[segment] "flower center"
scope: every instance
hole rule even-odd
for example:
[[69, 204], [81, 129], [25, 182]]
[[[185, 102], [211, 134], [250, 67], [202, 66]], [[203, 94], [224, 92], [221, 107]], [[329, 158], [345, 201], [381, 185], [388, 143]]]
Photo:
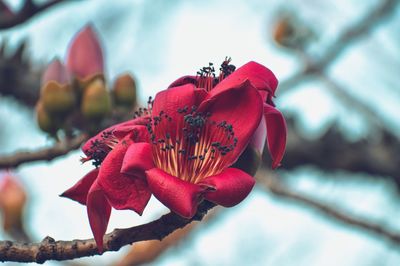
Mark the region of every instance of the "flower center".
[[166, 113], [162, 111], [157, 116], [153, 116], [147, 127], [150, 134], [152, 143], [153, 159], [156, 166], [166, 172], [183, 180], [193, 183], [197, 183], [206, 177], [220, 173], [227, 165], [226, 161], [229, 159], [226, 155], [232, 151], [236, 146], [238, 140], [234, 135], [233, 127], [225, 121], [218, 122], [210, 120], [211, 113], [204, 114], [196, 111], [196, 106], [190, 107], [186, 106], [175, 111], [178, 113], [176, 121]]
[[231, 60], [231, 58], [226, 57], [222, 64], [220, 66], [220, 72], [218, 76], [216, 76], [215, 71], [215, 69], [213, 63], [209, 63], [209, 66], [201, 68], [197, 73], [198, 78], [197, 87], [202, 88], [203, 88], [207, 91], [208, 91], [212, 90], [215, 86], [225, 78], [235, 71], [236, 67], [234, 65], [230, 64]]

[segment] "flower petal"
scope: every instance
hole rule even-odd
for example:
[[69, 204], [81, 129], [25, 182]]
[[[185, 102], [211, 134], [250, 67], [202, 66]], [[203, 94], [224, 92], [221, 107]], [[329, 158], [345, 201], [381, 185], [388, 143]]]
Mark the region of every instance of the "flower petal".
[[123, 160], [121, 171], [121, 173], [128, 174], [136, 173], [141, 171], [143, 172], [152, 168], [154, 168], [154, 165], [152, 153], [152, 146], [148, 143], [143, 142], [139, 143], [134, 143], [129, 146]]
[[103, 54], [101, 46], [97, 36], [91, 25], [87, 25], [84, 29], [77, 33], [72, 41], [68, 51], [66, 59], [66, 63], [67, 67], [71, 73], [75, 75], [81, 79], [85, 79], [91, 76], [96, 74], [103, 73], [104, 69]]
[[97, 181], [95, 181], [89, 191], [87, 199], [87, 210], [90, 226], [96, 242], [99, 253], [102, 253], [103, 249], [103, 237], [107, 229], [108, 224], [111, 212], [111, 207], [108, 202], [105, 196], [103, 191], [99, 185]]
[[120, 173], [121, 168], [124, 156], [130, 144], [132, 144], [132, 140], [128, 136], [118, 143], [114, 148], [107, 156], [101, 165], [98, 177], [98, 181], [107, 197], [111, 206], [118, 210], [129, 209], [134, 211], [141, 215], [150, 198], [151, 194], [148, 189], [146, 181], [144, 177], [144, 171], [140, 176], [128, 175]]
[[[82, 146], [82, 150], [85, 154], [85, 155], [89, 156], [89, 151], [92, 149], [93, 143], [104, 140], [104, 134], [112, 133], [114, 137], [115, 137], [119, 140], [123, 139], [124, 137], [130, 133], [136, 128], [144, 134], [137, 134], [140, 136], [146, 135], [148, 131], [144, 128], [146, 127], [140, 128], [136, 127], [139, 125], [146, 125], [148, 122], [149, 116], [143, 116], [117, 124], [103, 130], [99, 133], [85, 142], [86, 143]], [[143, 141], [145, 140], [141, 140], [139, 141]], [[143, 131], [144, 130], [145, 132], [142, 132]]]
[[264, 103], [264, 112], [266, 124], [267, 132], [267, 141], [269, 152], [271, 156], [273, 161], [272, 166], [273, 170], [279, 166], [284, 154], [286, 145], [286, 138], [287, 132], [286, 123], [282, 113], [270, 105]]
[[266, 130], [266, 123], [265, 119], [261, 119], [258, 127], [252, 136], [249, 143], [249, 146], [254, 149], [261, 155], [262, 155], [264, 149], [266, 138], [267, 133]]
[[[221, 87], [213, 89], [208, 96], [199, 107], [199, 112], [208, 113], [208, 111], [211, 115], [209, 119], [218, 123], [224, 121], [227, 123], [232, 125], [234, 134], [238, 141], [234, 150], [225, 155], [224, 164], [220, 168], [224, 168], [234, 163], [247, 145], [251, 137], [259, 125], [262, 116], [263, 108], [262, 100], [256, 89], [251, 85], [249, 81], [246, 81], [234, 87], [227, 89]], [[210, 136], [216, 135], [220, 135], [220, 127], [215, 127], [212, 129], [216, 132], [210, 132]]]
[[192, 84], [196, 86], [197, 86], [198, 79], [197, 76], [192, 76], [188, 75], [179, 78], [170, 84], [168, 88], [169, 89], [173, 87], [176, 87], [188, 84]]
[[197, 210], [197, 206], [201, 200], [201, 194], [204, 189], [197, 185], [184, 181], [161, 170], [157, 168], [154, 168], [147, 171], [146, 172], [147, 179], [149, 187], [152, 192], [157, 199], [167, 207], [171, 210], [183, 217], [188, 218], [193, 217]]
[[99, 169], [97, 168], [91, 171], [82, 178], [72, 187], [64, 192], [59, 196], [64, 197], [66, 197], [73, 200], [78, 202], [84, 205], [86, 205], [87, 198], [87, 194], [88, 194], [90, 188], [96, 179], [98, 175]]
[[159, 116], [160, 113], [165, 113], [171, 118], [171, 122], [176, 124], [174, 125], [170, 123], [168, 125], [169, 133], [172, 139], [175, 139], [176, 133], [176, 129], [181, 127], [176, 125], [183, 122], [183, 116], [180, 112], [179, 114], [177, 110], [185, 107], [190, 108], [193, 106], [197, 106], [197, 99], [195, 90], [195, 86], [192, 84], [186, 84], [186, 85], [175, 87], [159, 92], [156, 96], [154, 101], [153, 106], [152, 112], [153, 116]]
[[[251, 61], [239, 68], [226, 78], [215, 87], [223, 87], [227, 89], [232, 87], [236, 87], [244, 81], [249, 80], [253, 86], [257, 89], [262, 91], [266, 91], [273, 96], [278, 85], [278, 81], [276, 77], [271, 70], [260, 64], [253, 61]], [[265, 102], [267, 95], [263, 94], [263, 101]]]
[[227, 168], [219, 174], [212, 176], [206, 178], [199, 183], [199, 185], [203, 185], [209, 188], [204, 194], [204, 198], [217, 204], [221, 205], [225, 207], [231, 207], [241, 202], [249, 194], [253, 187], [255, 183], [255, 179], [246, 173], [238, 169], [234, 168]]

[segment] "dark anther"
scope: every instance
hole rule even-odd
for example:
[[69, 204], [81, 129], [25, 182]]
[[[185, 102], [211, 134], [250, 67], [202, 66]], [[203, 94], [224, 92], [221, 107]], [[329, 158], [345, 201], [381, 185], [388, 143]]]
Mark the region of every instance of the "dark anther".
[[221, 145], [220, 142], [214, 142], [210, 145], [214, 147], [219, 147]]

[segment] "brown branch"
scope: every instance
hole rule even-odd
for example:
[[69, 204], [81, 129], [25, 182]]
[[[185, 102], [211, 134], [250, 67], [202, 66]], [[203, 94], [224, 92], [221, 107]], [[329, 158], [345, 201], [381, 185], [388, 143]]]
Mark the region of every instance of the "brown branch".
[[356, 41], [360, 38], [367, 35], [374, 27], [394, 13], [396, 6], [399, 2], [396, 0], [386, 0], [380, 2], [377, 7], [373, 8], [358, 22], [350, 26], [340, 34], [336, 40], [319, 59], [308, 61], [306, 65], [303, 69], [286, 80], [280, 83], [278, 93], [283, 93], [292, 89], [300, 82], [304, 81], [311, 74], [323, 71], [329, 67], [342, 53], [348, 46], [350, 44]]
[[[56, 241], [50, 237], [46, 237], [41, 243], [19, 243], [8, 241], [0, 241], [0, 261], [31, 262], [43, 263], [48, 260], [66, 260], [95, 255], [99, 254], [94, 239], [63, 241]], [[116, 229], [112, 232], [104, 236], [104, 252], [109, 251], [117, 251], [122, 247], [126, 245], [141, 241], [157, 239], [160, 240], [176, 230], [185, 226], [193, 221], [200, 221], [209, 210], [215, 206], [211, 203], [206, 201], [199, 205], [198, 213], [191, 219], [185, 219], [172, 212], [163, 216], [157, 220], [146, 224], [124, 229]]]
[[[356, 141], [350, 141], [332, 125], [323, 135], [316, 139], [307, 138], [302, 135], [294, 124], [294, 120], [287, 116], [288, 133], [286, 151], [285, 156], [282, 162], [282, 169], [289, 170], [304, 165], [313, 165], [318, 167], [327, 171], [335, 171], [339, 169], [354, 172], [359, 172], [393, 178], [400, 185], [399, 171], [400, 159], [400, 143], [397, 137], [390, 133], [384, 130], [380, 130], [375, 139], [363, 139]], [[270, 163], [268, 151], [264, 151], [263, 162]]]
[[25, 22], [34, 16], [53, 6], [62, 2], [64, 1], [62, 0], [52, 0], [40, 5], [35, 4], [32, 0], [26, 0], [23, 6], [19, 12], [14, 14], [3, 14], [0, 18], [0, 30], [3, 29], [7, 29], [16, 26]]
[[65, 140], [57, 143], [52, 147], [36, 151], [21, 151], [11, 155], [7, 156], [0, 157], [0, 169], [5, 168], [13, 168], [18, 166], [23, 163], [38, 161], [43, 160], [50, 161], [58, 157], [66, 154], [73, 150], [78, 149], [83, 142], [87, 139], [87, 136], [83, 134], [76, 137], [72, 139]]
[[348, 106], [357, 110], [362, 114], [366, 115], [367, 118], [377, 126], [383, 127], [382, 118], [378, 116], [376, 112], [375, 112], [366, 104], [361, 101], [356, 97], [352, 95], [342, 86], [336, 81], [335, 81], [323, 72], [317, 73], [319, 79], [321, 79], [327, 86], [326, 88], [344, 103]]
[[296, 192], [292, 191], [282, 185], [276, 176], [269, 172], [261, 171], [257, 177], [257, 182], [269, 191], [275, 195], [310, 207], [322, 214], [337, 221], [372, 234], [381, 238], [386, 239], [399, 246], [400, 242], [400, 233], [392, 232], [378, 224], [373, 223], [364, 218], [351, 216], [343, 211], [338, 210], [316, 200]]

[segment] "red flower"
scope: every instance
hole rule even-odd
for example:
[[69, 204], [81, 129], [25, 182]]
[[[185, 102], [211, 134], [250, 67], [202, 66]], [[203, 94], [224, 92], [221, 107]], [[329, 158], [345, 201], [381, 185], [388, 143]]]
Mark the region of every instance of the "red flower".
[[[128, 148], [131, 143], [147, 141], [149, 138], [145, 125], [148, 120], [145, 116], [115, 125], [101, 132], [97, 135], [86, 142], [82, 149], [87, 157], [82, 159], [83, 162], [93, 159], [93, 164], [98, 167], [87, 174], [72, 187], [63, 193], [61, 196], [69, 198], [87, 206], [87, 209], [90, 225], [100, 253], [102, 251], [103, 241], [103, 237], [106, 231], [112, 207], [119, 210], [125, 209], [129, 209], [134, 211], [141, 215], [151, 196], [150, 192], [147, 188], [147, 183], [143, 174], [138, 173], [122, 174], [120, 170], [122, 165], [123, 159]], [[107, 188], [107, 194], [104, 188], [98, 181], [111, 179], [115, 181], [110, 188]], [[104, 187], [108, 185], [107, 182], [103, 182]]]
[[[210, 91], [196, 88], [193, 84], [187, 84], [171, 88], [157, 94], [153, 104], [151, 120], [147, 126], [151, 142], [134, 143], [127, 150], [122, 166], [122, 172], [129, 174], [141, 172], [146, 174], [148, 185], [154, 196], [170, 209], [183, 217], [190, 218], [195, 214], [199, 203], [204, 199], [228, 207], [236, 205], [248, 195], [255, 183], [253, 177], [239, 169], [230, 167], [237, 159], [248, 144], [250, 139], [260, 122], [263, 110], [261, 97], [255, 88], [246, 79], [239, 82], [222, 82]], [[98, 182], [112, 184], [118, 180], [109, 175]]]
[[275, 168], [279, 166], [284, 154], [286, 143], [286, 125], [285, 120], [280, 111], [276, 109], [272, 99], [278, 86], [278, 81], [272, 71], [260, 64], [252, 61], [235, 70], [234, 66], [229, 65], [230, 59], [227, 59], [221, 66], [221, 74], [216, 80], [210, 71], [212, 66], [204, 68], [199, 72], [197, 76], [184, 76], [172, 83], [169, 88], [190, 83], [197, 87], [201, 87], [207, 90], [212, 90], [216, 82], [221, 81], [218, 86], [233, 87], [238, 84], [247, 80], [258, 90], [263, 101], [264, 109], [264, 121], [261, 121], [259, 126], [250, 142], [250, 143], [261, 155], [263, 150], [266, 138], [269, 151], [273, 161], [272, 167]]

